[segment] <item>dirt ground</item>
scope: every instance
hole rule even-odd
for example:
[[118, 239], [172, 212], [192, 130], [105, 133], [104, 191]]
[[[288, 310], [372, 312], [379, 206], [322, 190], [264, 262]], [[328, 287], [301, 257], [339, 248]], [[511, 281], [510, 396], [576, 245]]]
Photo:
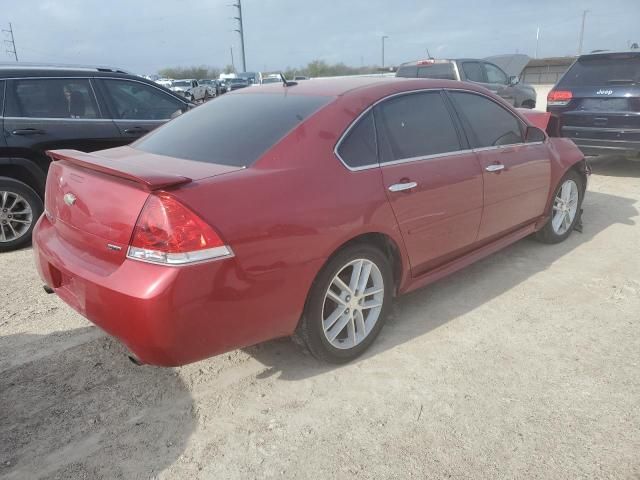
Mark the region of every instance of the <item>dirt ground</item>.
[[340, 368], [321, 364], [284, 339], [175, 369], [133, 366], [125, 356], [125, 350], [51, 295], [43, 294], [29, 249], [0, 255], [0, 478], [121, 479], [374, 478], [640, 478], [640, 164], [611, 158], [593, 161], [594, 172], [584, 206], [584, 233], [575, 233], [563, 244], [548, 247], [527, 239], [440, 282], [398, 300], [391, 318], [372, 349], [360, 360]]

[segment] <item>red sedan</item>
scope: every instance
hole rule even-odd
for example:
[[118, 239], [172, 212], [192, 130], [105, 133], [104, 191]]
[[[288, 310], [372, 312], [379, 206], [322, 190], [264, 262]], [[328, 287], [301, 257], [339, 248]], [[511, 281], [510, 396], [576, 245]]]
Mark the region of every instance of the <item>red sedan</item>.
[[[38, 269], [48, 291], [57, 293], [66, 303], [127, 346], [139, 362], [167, 366], [178, 365], [278, 337], [296, 334], [317, 357], [336, 363], [351, 360], [369, 347], [380, 331], [393, 297], [426, 285], [531, 234], [548, 243], [564, 241], [579, 221], [588, 172], [583, 156], [570, 140], [550, 137], [524, 115], [481, 87], [450, 81], [415, 79], [356, 78], [244, 89], [215, 100], [186, 113], [132, 145], [90, 154], [67, 150], [48, 152], [53, 159], [47, 182], [45, 210], [33, 234]], [[537, 125], [545, 125], [545, 114], [532, 114]]]

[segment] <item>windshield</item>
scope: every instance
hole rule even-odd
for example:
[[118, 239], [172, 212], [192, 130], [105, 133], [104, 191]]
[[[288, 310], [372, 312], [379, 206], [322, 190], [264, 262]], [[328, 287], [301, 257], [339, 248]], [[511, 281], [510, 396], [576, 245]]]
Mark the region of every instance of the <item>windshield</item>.
[[455, 73], [452, 63], [449, 62], [445, 63], [435, 63], [420, 65], [411, 65], [400, 67], [397, 72], [398, 77], [420, 78], [443, 79], [456, 80]]
[[186, 80], [182, 80], [184, 81], [174, 81], [172, 85], [175, 87], [191, 86], [191, 82]]
[[583, 86], [597, 86], [623, 84], [637, 85], [640, 84], [640, 54], [616, 54], [614, 55], [599, 55], [587, 56], [579, 59], [567, 72], [558, 84], [559, 87]]
[[175, 119], [162, 128], [158, 129], [134, 144], [135, 148], [146, 152], [204, 162], [236, 166], [248, 166], [292, 129], [321, 107], [331, 101], [331, 97], [273, 94], [229, 94], [207, 103]]

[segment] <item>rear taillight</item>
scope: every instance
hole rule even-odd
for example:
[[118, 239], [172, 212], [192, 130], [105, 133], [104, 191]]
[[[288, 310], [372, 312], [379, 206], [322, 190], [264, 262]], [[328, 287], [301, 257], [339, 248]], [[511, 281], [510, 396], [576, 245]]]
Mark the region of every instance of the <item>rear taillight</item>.
[[133, 232], [128, 250], [127, 257], [132, 259], [168, 265], [181, 265], [232, 256], [231, 249], [225, 245], [217, 233], [197, 215], [173, 197], [164, 193], [149, 196], [140, 214]]
[[556, 106], [562, 106], [568, 104], [572, 98], [572, 91], [557, 90], [553, 90], [548, 93], [547, 100], [547, 105]]

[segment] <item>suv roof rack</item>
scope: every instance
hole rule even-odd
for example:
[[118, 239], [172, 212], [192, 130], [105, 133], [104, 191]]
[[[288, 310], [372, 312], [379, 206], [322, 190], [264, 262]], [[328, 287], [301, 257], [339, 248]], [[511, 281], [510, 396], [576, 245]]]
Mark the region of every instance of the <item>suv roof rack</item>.
[[84, 65], [62, 64], [41, 63], [23, 62], [17, 62], [9, 63], [5, 62], [0, 64], [0, 69], [46, 69], [69, 70], [81, 70], [130, 74], [130, 72], [118, 68], [105, 66], [90, 66]]

